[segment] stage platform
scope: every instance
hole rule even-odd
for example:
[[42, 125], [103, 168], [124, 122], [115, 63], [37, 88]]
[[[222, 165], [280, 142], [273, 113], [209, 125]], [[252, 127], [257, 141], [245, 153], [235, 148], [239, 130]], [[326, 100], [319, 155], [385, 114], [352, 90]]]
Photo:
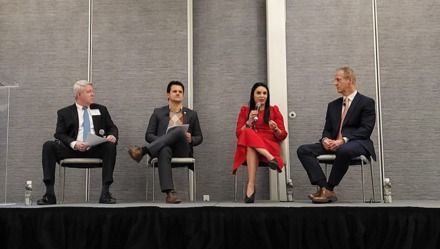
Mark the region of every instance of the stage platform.
[[395, 201], [391, 204], [377, 203], [339, 202], [328, 204], [312, 204], [309, 200], [290, 202], [267, 202], [261, 201], [251, 204], [228, 202], [202, 202], [174, 204], [156, 203], [125, 203], [110, 205], [91, 203], [60, 204], [48, 206], [0, 205], [0, 248], [28, 248], [57, 249], [70, 248], [74, 249], [87, 248], [170, 248], [187, 248], [191, 249], [204, 248], [275, 248], [351, 248], [418, 248], [423, 249], [440, 248], [440, 201]]

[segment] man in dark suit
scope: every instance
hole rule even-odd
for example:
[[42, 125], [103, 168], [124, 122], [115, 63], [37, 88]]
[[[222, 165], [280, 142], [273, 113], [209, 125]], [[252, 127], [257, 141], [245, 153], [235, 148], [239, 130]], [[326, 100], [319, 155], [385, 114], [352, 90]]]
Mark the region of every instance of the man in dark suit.
[[[145, 140], [150, 144], [142, 147], [129, 148], [128, 153], [133, 160], [140, 162], [145, 154], [149, 154], [150, 158], [158, 157], [158, 163], [159, 178], [162, 192], [166, 193], [166, 203], [180, 203], [181, 201], [174, 189], [172, 176], [171, 161], [172, 157], [192, 157], [193, 153], [193, 147], [202, 143], [203, 139], [202, 132], [199, 123], [198, 117], [196, 112], [183, 106], [182, 103], [184, 99], [184, 85], [178, 81], [171, 81], [167, 87], [168, 105], [164, 106], [160, 108], [156, 108], [150, 118], [145, 136]], [[189, 124], [188, 131], [179, 127], [168, 130], [170, 126]]]
[[[54, 189], [56, 163], [65, 158], [99, 158], [103, 160], [102, 177], [102, 189], [99, 201], [101, 203], [112, 204], [116, 203], [116, 199], [113, 198], [109, 191], [109, 187], [113, 181], [113, 174], [116, 157], [116, 144], [118, 136], [118, 128], [113, 122], [106, 107], [98, 104], [94, 104], [94, 93], [92, 83], [85, 80], [80, 80], [75, 83], [73, 87], [75, 96], [75, 104], [66, 107], [57, 111], [57, 120], [56, 131], [54, 135], [56, 141], [48, 141], [44, 143], [42, 152], [43, 180], [46, 186], [46, 192], [41, 200], [36, 201], [38, 205], [56, 204], [56, 199]], [[86, 143], [89, 133], [104, 136], [107, 141], [92, 147]]]
[[[344, 96], [329, 103], [327, 109], [325, 126], [319, 143], [302, 145], [298, 148], [297, 153], [298, 157], [307, 173], [311, 183], [320, 187], [319, 191], [308, 196], [315, 203], [324, 203], [336, 201], [337, 197], [334, 191], [334, 187], [338, 185], [347, 171], [349, 166], [350, 159], [361, 155], [371, 156], [376, 161], [376, 156], [372, 140], [370, 138], [372, 132], [374, 128], [376, 116], [375, 111], [375, 104], [374, 100], [359, 93], [356, 89], [356, 77], [352, 69], [348, 67], [344, 67], [337, 70], [334, 81], [337, 91]], [[316, 158], [318, 156], [323, 154], [335, 154], [336, 158], [332, 167], [329, 178], [327, 179]]]

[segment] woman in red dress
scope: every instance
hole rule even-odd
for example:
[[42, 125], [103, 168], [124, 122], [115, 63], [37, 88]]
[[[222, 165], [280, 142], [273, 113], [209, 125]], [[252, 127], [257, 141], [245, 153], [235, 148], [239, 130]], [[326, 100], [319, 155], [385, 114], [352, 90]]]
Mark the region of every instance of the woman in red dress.
[[252, 88], [250, 95], [249, 106], [242, 106], [238, 117], [236, 129], [236, 135], [238, 139], [236, 151], [233, 166], [233, 173], [235, 175], [237, 168], [246, 163], [248, 170], [248, 182], [245, 199], [245, 203], [253, 203], [255, 198], [255, 179], [258, 166], [260, 161], [268, 163], [270, 168], [276, 170], [280, 171], [284, 165], [284, 161], [280, 156], [280, 142], [284, 140], [287, 136], [287, 132], [284, 126], [284, 119], [277, 106], [270, 106], [270, 97], [269, 90], [266, 84], [262, 83], [255, 83]]

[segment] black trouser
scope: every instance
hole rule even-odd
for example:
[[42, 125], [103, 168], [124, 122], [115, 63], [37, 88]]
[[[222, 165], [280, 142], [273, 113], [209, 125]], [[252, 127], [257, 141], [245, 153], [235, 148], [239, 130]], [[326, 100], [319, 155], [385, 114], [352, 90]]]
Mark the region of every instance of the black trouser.
[[[349, 161], [354, 157], [362, 155], [370, 156], [369, 155], [368, 151], [359, 143], [355, 141], [350, 141], [347, 143], [342, 145], [335, 151], [326, 151], [321, 143], [309, 144], [302, 145], [298, 148], [297, 153], [298, 157], [306, 171], [310, 180], [311, 184], [316, 185], [320, 181], [324, 180], [333, 186], [338, 186], [343, 177], [346, 173], [348, 169], [349, 165]], [[327, 180], [323, 171], [316, 157], [323, 154], [335, 154], [336, 158], [333, 165], [329, 176], [328, 181]]]
[[49, 185], [54, 185], [55, 181], [55, 175], [56, 163], [63, 159], [68, 158], [98, 158], [102, 159], [103, 163], [102, 174], [102, 185], [110, 185], [113, 181], [113, 174], [117, 152], [115, 143], [107, 142], [94, 146], [85, 152], [81, 152], [73, 149], [69, 146], [59, 141], [48, 141], [44, 143], [42, 153], [43, 180], [47, 187]]

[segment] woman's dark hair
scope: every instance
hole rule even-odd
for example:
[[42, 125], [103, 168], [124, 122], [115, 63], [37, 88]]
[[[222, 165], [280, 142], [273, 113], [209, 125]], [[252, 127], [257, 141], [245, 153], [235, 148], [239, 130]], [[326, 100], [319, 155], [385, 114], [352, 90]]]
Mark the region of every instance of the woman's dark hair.
[[261, 86], [267, 89], [267, 98], [265, 103], [264, 116], [264, 121], [267, 125], [269, 123], [270, 117], [270, 93], [268, 88], [266, 84], [265, 83], [257, 82], [253, 85], [250, 94], [249, 104], [250, 108], [248, 115], [249, 118], [249, 115], [250, 111], [255, 110], [256, 102], [255, 104], [254, 95], [255, 89]]

